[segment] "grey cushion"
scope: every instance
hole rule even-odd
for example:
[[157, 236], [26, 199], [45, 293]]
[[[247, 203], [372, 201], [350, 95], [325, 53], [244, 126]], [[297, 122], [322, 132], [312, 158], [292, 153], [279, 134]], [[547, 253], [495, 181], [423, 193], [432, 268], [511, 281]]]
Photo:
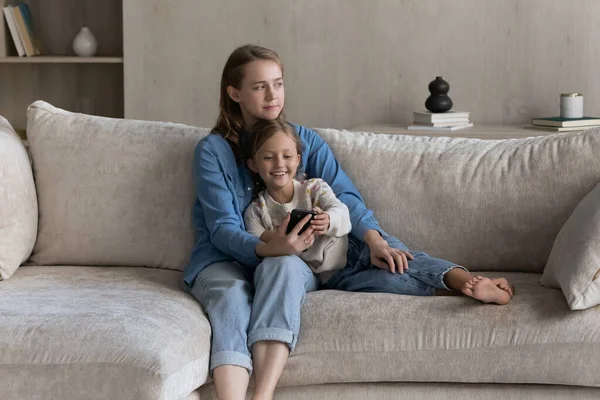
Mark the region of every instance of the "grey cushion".
[[577, 205], [600, 180], [600, 129], [530, 138], [493, 141], [455, 138], [372, 134], [324, 129], [319, 131], [328, 142], [344, 168], [357, 186], [385, 229], [415, 250], [424, 250], [432, 255], [452, 261], [474, 270], [492, 270], [534, 272], [542, 273], [557, 234]]
[[[380, 383], [354, 383], [310, 385], [287, 387], [278, 387], [275, 392], [275, 400], [424, 400], [567, 400], [597, 400], [600, 396], [600, 388], [575, 387], [552, 385], [532, 385], [514, 384], [510, 385], [469, 383], [465, 384], [437, 384], [429, 382], [423, 383], [404, 382], [400, 383], [378, 382]], [[213, 384], [206, 384], [200, 390], [201, 400], [217, 400]]]
[[191, 220], [191, 212], [195, 197], [192, 167], [195, 145], [209, 130], [181, 125], [156, 122], [114, 119], [71, 113], [39, 101], [30, 106], [28, 112], [28, 134], [34, 166], [40, 213], [38, 237], [31, 260], [40, 265], [106, 265], [159, 267], [182, 270], [187, 263], [195, 240]]
[[560, 231], [554, 244], [546, 267], [540, 281], [542, 285], [561, 289], [571, 309], [576, 310], [586, 309], [600, 304], [600, 185], [597, 185], [579, 204]]
[[466, 297], [416, 297], [396, 295], [351, 293], [336, 291], [321, 291], [309, 294], [302, 310], [301, 332], [296, 350], [290, 358], [280, 382], [280, 386], [288, 386], [343, 382], [456, 382], [556, 384], [600, 387], [600, 313], [598, 307], [579, 312], [571, 312], [560, 291], [548, 289], [538, 285], [540, 274], [504, 273], [516, 286], [516, 295], [507, 306], [486, 305]]
[[114, 267], [78, 267], [21, 266], [9, 281], [0, 283], [0, 399], [107, 399], [172, 400], [186, 397], [207, 380], [210, 340], [210, 326], [198, 303], [180, 289], [181, 272], [148, 268]]
[[30, 161], [26, 150], [20, 138], [15, 132], [8, 121], [0, 116], [0, 280], [8, 279], [14, 272], [30, 255], [35, 243], [37, 233], [38, 213], [36, 193]]

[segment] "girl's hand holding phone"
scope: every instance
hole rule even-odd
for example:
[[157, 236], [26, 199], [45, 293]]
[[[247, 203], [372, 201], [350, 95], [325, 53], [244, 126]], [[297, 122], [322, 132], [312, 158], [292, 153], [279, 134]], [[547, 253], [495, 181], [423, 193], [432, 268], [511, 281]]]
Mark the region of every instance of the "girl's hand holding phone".
[[330, 219], [329, 214], [325, 212], [318, 207], [314, 207], [313, 210], [318, 214], [314, 216], [310, 222], [315, 234], [320, 235], [324, 235], [329, 230], [330, 224]]

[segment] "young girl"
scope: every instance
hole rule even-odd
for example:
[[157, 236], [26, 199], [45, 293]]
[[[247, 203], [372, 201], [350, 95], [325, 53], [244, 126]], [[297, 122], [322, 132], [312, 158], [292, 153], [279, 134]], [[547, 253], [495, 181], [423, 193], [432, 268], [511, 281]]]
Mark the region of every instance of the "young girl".
[[269, 242], [276, 233], [274, 229], [282, 223], [293, 209], [308, 209], [317, 212], [312, 221], [314, 232], [318, 235], [309, 248], [300, 254], [300, 258], [305, 261], [320, 278], [321, 283], [325, 283], [336, 271], [342, 269], [346, 263], [346, 254], [348, 247], [348, 234], [351, 230], [351, 223], [348, 208], [335, 195], [327, 183], [321, 179], [315, 178], [302, 181], [294, 179], [298, 174], [298, 167], [300, 163], [302, 143], [290, 124], [281, 119], [274, 120], [261, 120], [253, 127], [248, 146], [247, 165], [255, 173], [255, 199], [245, 211], [245, 221], [248, 232], [258, 237], [264, 242]]
[[349, 214], [346, 206], [337, 199], [328, 184], [319, 178], [302, 181], [295, 180], [302, 153], [301, 141], [291, 125], [281, 119], [269, 121], [261, 120], [253, 128], [248, 138], [247, 166], [255, 173], [255, 199], [245, 211], [246, 230], [267, 243], [276, 235], [275, 228], [280, 225], [293, 208], [313, 209], [319, 212], [310, 223], [318, 237], [300, 256], [319, 277], [325, 288], [362, 292], [377, 292], [427, 296], [437, 294], [463, 293], [487, 303], [507, 304], [512, 296], [512, 289], [505, 279], [490, 280], [479, 276], [471, 276], [465, 268], [445, 260], [431, 257], [423, 252], [410, 252], [398, 239], [388, 236], [386, 240], [403, 251], [407, 259], [407, 265], [396, 265], [399, 275], [393, 275], [386, 271], [372, 266], [368, 247], [361, 241], [347, 235], [351, 229]]

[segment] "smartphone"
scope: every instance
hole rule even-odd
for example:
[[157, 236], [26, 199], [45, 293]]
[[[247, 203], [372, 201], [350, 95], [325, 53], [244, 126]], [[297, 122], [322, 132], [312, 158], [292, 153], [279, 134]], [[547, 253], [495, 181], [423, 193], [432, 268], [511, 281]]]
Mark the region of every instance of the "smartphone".
[[[289, 234], [296, 225], [307, 215], [312, 215], [311, 220], [318, 213], [312, 210], [302, 209], [295, 209], [291, 211], [290, 220], [287, 226], [286, 234]], [[310, 219], [299, 232], [298, 235], [302, 234], [310, 225]]]

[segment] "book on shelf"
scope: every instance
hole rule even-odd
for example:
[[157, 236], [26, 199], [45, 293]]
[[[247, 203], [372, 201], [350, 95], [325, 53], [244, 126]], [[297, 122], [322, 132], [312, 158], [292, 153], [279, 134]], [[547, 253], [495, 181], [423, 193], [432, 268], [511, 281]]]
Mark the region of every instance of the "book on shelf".
[[19, 6], [21, 12], [28, 32], [31, 39], [35, 54], [38, 55], [41, 53], [41, 43], [40, 36], [36, 33], [36, 29], [31, 11], [27, 3], [21, 3]]
[[453, 110], [442, 113], [434, 113], [427, 111], [413, 112], [413, 120], [420, 123], [453, 122], [460, 122], [465, 120], [469, 120], [470, 116], [470, 112], [458, 111], [451, 111]]
[[532, 119], [532, 125], [538, 126], [559, 127], [580, 127], [585, 126], [600, 125], [600, 117], [587, 117], [585, 116], [581, 118], [570, 118], [554, 117], [536, 118]]
[[439, 126], [437, 127], [433, 126], [429, 126], [414, 124], [407, 127], [408, 130], [413, 130], [436, 131], [454, 131], [471, 127], [473, 126], [473, 123], [466, 123], [468, 124], [464, 124], [452, 126]]
[[593, 128], [600, 127], [600, 123], [599, 125], [576, 126], [562, 127], [551, 126], [531, 125], [524, 125], [523, 128], [525, 129], [538, 130], [556, 132], [560, 132], [581, 131], [587, 129]]
[[28, 4], [22, 3], [17, 6], [7, 6], [3, 8], [3, 10], [9, 31], [13, 39], [18, 56], [25, 56], [30, 57], [40, 54], [39, 45], [39, 39], [35, 33], [35, 30], [32, 16]]
[[3, 11], [7, 26], [9, 32], [13, 39], [13, 42], [15, 46], [18, 56], [21, 57], [26, 55], [24, 47], [19, 35], [15, 19], [14, 18], [12, 10], [13, 6], [7, 6], [3, 7]]
[[24, 46], [26, 55], [28, 57], [35, 55], [35, 50], [33, 46], [33, 41], [32, 41], [27, 27], [21, 11], [21, 7], [17, 6], [11, 8], [17, 27], [20, 39]]
[[448, 127], [465, 125], [470, 123], [470, 119], [458, 119], [456, 120], [447, 121], [439, 122], [434, 122], [430, 123], [428, 122], [424, 122], [414, 121], [413, 125], [423, 126], [434, 127]]

